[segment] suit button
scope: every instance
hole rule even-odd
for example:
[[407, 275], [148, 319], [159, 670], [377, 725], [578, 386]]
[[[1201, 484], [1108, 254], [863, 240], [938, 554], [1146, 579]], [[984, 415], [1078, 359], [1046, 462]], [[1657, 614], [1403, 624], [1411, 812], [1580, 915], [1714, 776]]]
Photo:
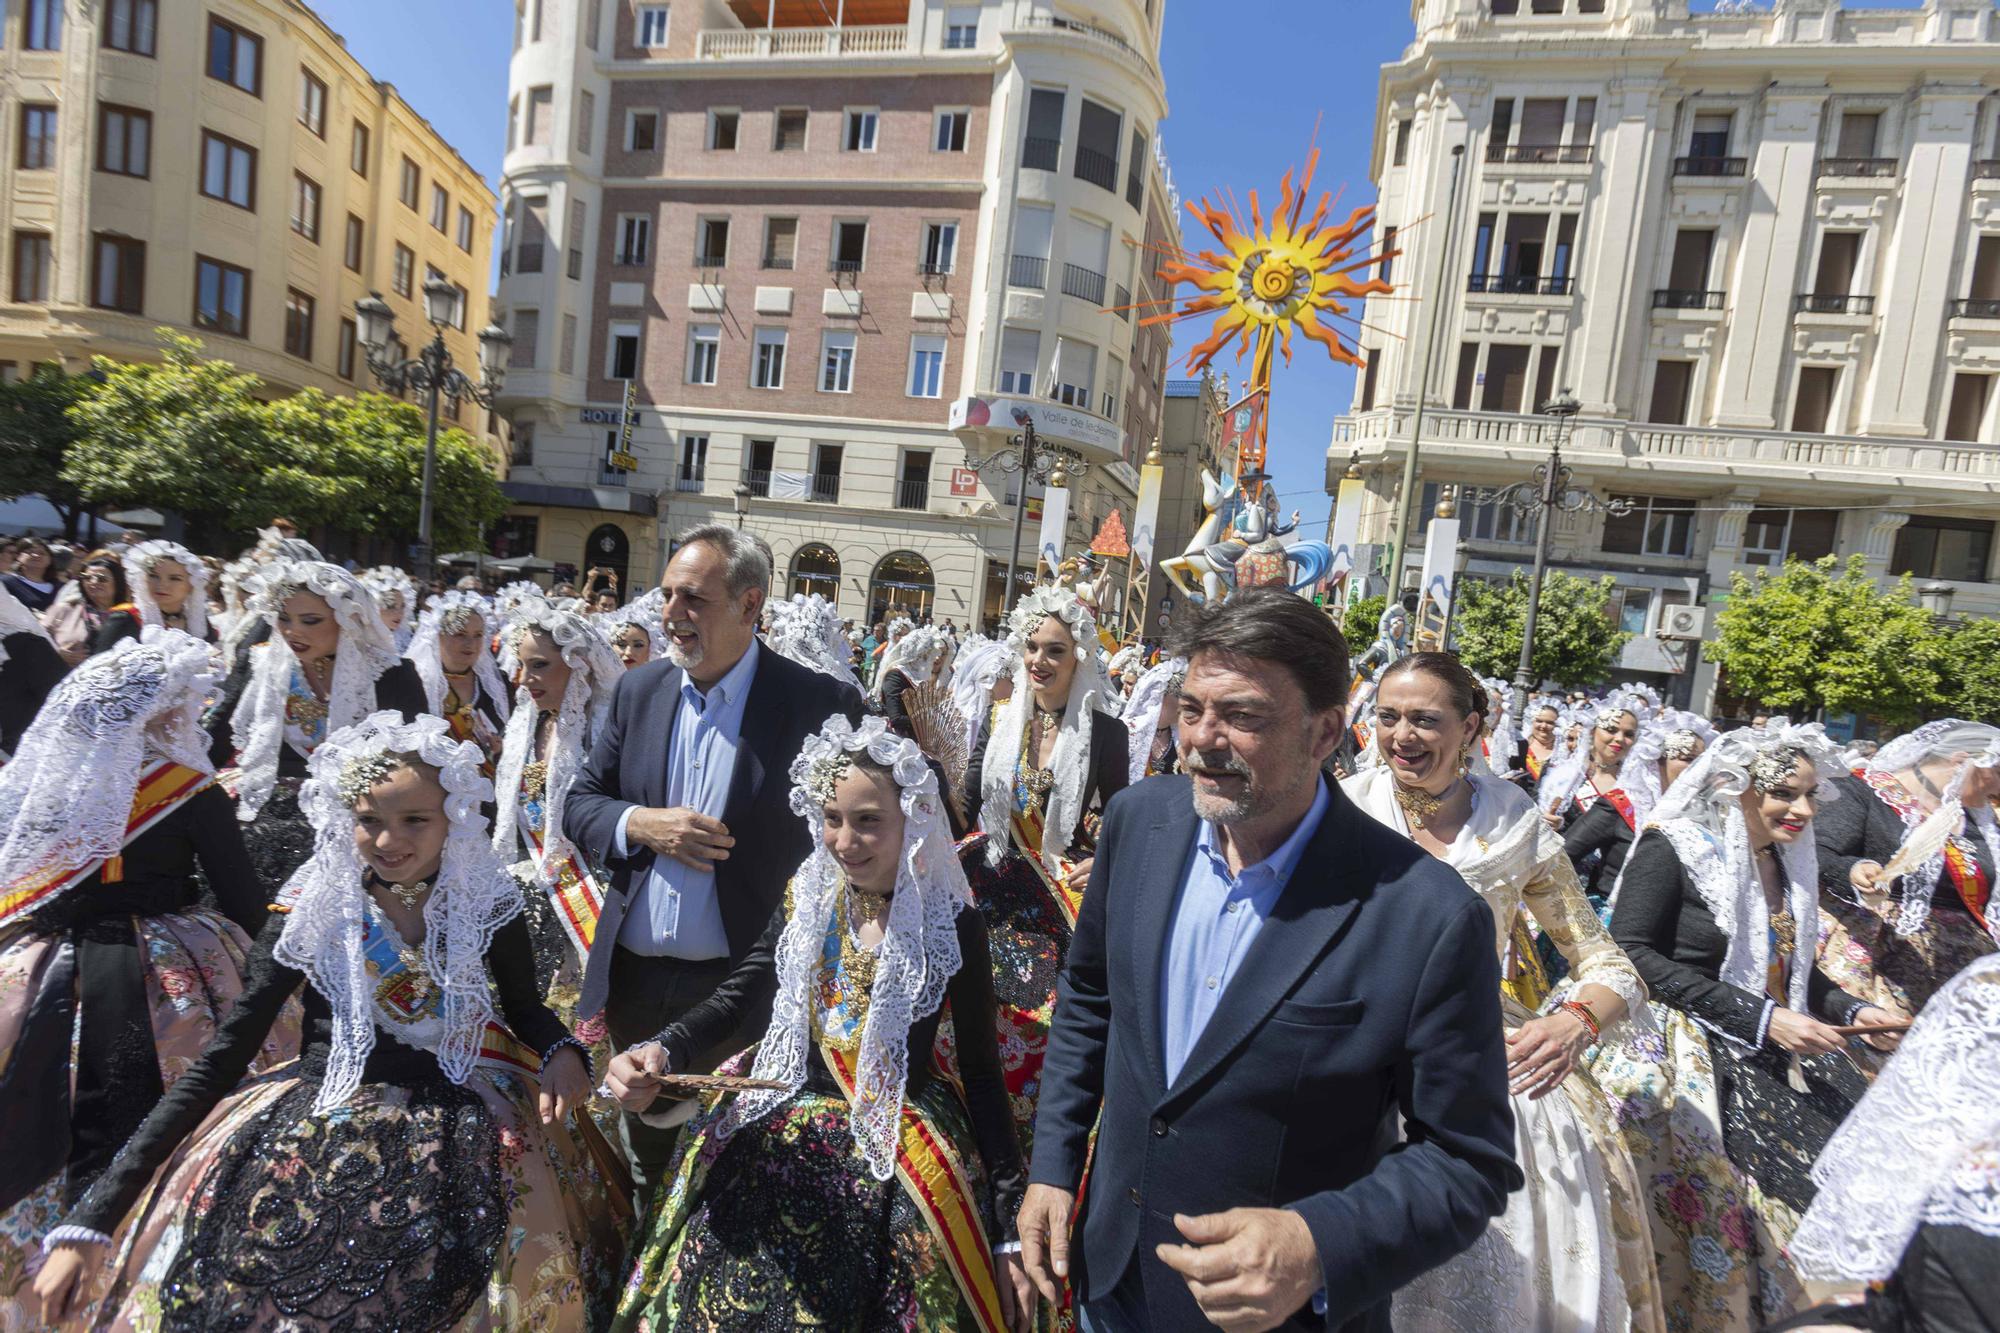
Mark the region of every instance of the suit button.
[[1165, 1137], [1168, 1133], [1168, 1124], [1164, 1118], [1156, 1117], [1151, 1120], [1150, 1126], [1151, 1132], [1155, 1137]]
[[1141, 1192], [1137, 1187], [1128, 1189], [1128, 1200], [1136, 1207], [1143, 1206]]

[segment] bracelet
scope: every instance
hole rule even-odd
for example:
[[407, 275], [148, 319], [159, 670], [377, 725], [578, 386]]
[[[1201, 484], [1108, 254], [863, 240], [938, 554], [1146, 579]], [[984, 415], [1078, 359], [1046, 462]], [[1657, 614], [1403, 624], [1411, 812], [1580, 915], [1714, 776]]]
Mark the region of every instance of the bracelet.
[[580, 1056], [585, 1067], [586, 1080], [592, 1069], [592, 1060], [589, 1048], [573, 1036], [566, 1035], [555, 1042], [543, 1053], [540, 1073], [545, 1073], [550, 1062], [558, 1052], [565, 1048], [574, 1049]]
[[1600, 1025], [1589, 1008], [1579, 1001], [1568, 1001], [1560, 1004], [1559, 1009], [1573, 1014], [1583, 1022], [1593, 1044], [1599, 1040], [1601, 1032]]

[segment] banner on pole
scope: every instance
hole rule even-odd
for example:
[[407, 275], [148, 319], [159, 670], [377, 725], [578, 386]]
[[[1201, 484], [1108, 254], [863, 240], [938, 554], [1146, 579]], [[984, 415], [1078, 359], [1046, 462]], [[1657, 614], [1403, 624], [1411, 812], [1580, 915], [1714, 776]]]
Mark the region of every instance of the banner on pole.
[[1153, 560], [1157, 527], [1162, 498], [1164, 464], [1149, 464], [1141, 466], [1134, 520], [1130, 532], [1130, 543], [1133, 561], [1140, 566], [1149, 568]]
[[1366, 483], [1361, 478], [1344, 478], [1337, 487], [1336, 503], [1328, 538], [1332, 551], [1326, 582], [1331, 594], [1331, 606], [1343, 611], [1351, 596], [1350, 592], [1356, 561], [1356, 551], [1361, 509]]
[[1445, 646], [1451, 616], [1456, 567], [1456, 558], [1461, 522], [1457, 517], [1432, 516], [1428, 530], [1419, 586], [1420, 594], [1411, 640], [1422, 650], [1442, 650]]
[[1069, 496], [1068, 488], [1053, 485], [1048, 487], [1043, 499], [1038, 541], [1039, 559], [1045, 563], [1050, 576], [1054, 576], [1059, 570], [1066, 541], [1065, 534]]

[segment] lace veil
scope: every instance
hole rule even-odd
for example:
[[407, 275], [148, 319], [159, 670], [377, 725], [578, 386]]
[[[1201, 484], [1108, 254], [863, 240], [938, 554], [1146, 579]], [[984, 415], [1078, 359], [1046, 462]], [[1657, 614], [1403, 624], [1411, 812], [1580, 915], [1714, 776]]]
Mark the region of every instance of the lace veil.
[[[549, 635], [572, 672], [559, 705], [547, 763], [543, 803], [544, 857], [567, 855], [574, 848], [561, 832], [566, 794], [582, 767], [624, 667], [602, 632], [583, 614], [559, 608], [545, 601], [522, 602], [504, 634], [502, 667], [511, 675], [518, 662], [520, 641], [536, 630]], [[524, 687], [515, 699], [496, 773], [498, 811], [492, 840], [497, 853], [510, 858], [517, 847], [521, 776], [532, 757], [539, 711]]]
[[392, 632], [398, 652], [405, 651], [413, 638], [419, 615], [419, 594], [415, 581], [408, 573], [394, 566], [384, 565], [362, 571], [359, 578], [377, 599], [378, 611], [392, 594], [400, 599], [403, 613], [401, 622]]
[[191, 588], [184, 609], [186, 631], [197, 639], [205, 639], [208, 627], [206, 593], [209, 570], [199, 557], [180, 544], [163, 540], [149, 540], [130, 547], [123, 553], [122, 562], [133, 605], [140, 612], [141, 626], [163, 626], [162, 614], [151, 593], [147, 576], [155, 564], [162, 560], [172, 560], [184, 569], [190, 581]]
[[818, 968], [829, 929], [850, 927], [833, 919], [841, 898], [839, 867], [824, 845], [822, 805], [810, 788], [815, 768], [840, 752], [863, 754], [892, 771], [905, 821], [899, 869], [861, 1036], [851, 1114], [852, 1135], [876, 1180], [893, 1177], [908, 1070], [908, 1033], [912, 1024], [940, 1008], [949, 982], [962, 963], [954, 920], [972, 896], [952, 843], [936, 778], [917, 745], [890, 732], [883, 718], [871, 715], [856, 726], [837, 714], [806, 742], [791, 768], [791, 807], [811, 826], [813, 850], [791, 881], [792, 907], [776, 951], [777, 982], [771, 1021], [754, 1061], [753, 1077], [782, 1081], [786, 1089], [740, 1093], [720, 1126], [722, 1138], [768, 1114], [803, 1085], [812, 1051], [812, 1024]]
[[301, 805], [314, 827], [314, 851], [285, 884], [278, 900], [290, 909], [273, 953], [279, 962], [303, 971], [332, 1010], [332, 1041], [314, 1111], [321, 1114], [341, 1106], [356, 1089], [376, 1040], [373, 997], [363, 957], [363, 927], [367, 901], [363, 863], [354, 842], [355, 815], [342, 793], [343, 778], [354, 761], [383, 754], [412, 755], [439, 770], [450, 825], [434, 887], [423, 908], [426, 930], [422, 948], [423, 966], [442, 996], [442, 1032], [434, 1053], [445, 1076], [461, 1085], [471, 1073], [493, 1012], [485, 956], [495, 931], [522, 911], [521, 892], [488, 840], [481, 804], [493, 791], [479, 771], [483, 757], [476, 744], [455, 741], [443, 719], [424, 715], [405, 725], [394, 711], [383, 711], [328, 736], [311, 757], [311, 778], [301, 790]]
[[[1546, 766], [1536, 794], [1537, 805], [1546, 812], [1559, 812], [1585, 785], [1589, 774], [1594, 730], [1611, 726], [1619, 715], [1630, 712], [1638, 723], [1638, 737], [1621, 762], [1617, 783], [1633, 806], [1635, 825], [1643, 827], [1661, 795], [1658, 766], [1660, 738], [1650, 734], [1648, 725], [1658, 709], [1638, 690], [1620, 689], [1598, 702], [1565, 714], [1558, 724], [1558, 751]], [[1570, 722], [1581, 722], [1585, 728], [1572, 749], [1561, 739]]]
[[900, 670], [911, 681], [921, 683], [929, 679], [931, 671], [940, 658], [948, 656], [951, 646], [949, 638], [940, 630], [928, 626], [910, 630], [892, 643], [884, 653], [875, 675], [872, 696], [880, 700], [891, 670]]
[[[420, 616], [407, 656], [416, 668], [424, 686], [429, 711], [442, 714], [447, 688], [439, 641], [442, 634], [459, 632], [475, 615], [482, 623], [481, 643], [471, 669], [482, 692], [492, 701], [503, 722], [508, 720], [510, 696], [489, 647], [493, 634], [501, 629], [494, 605], [478, 593], [453, 589], [435, 598]], [[508, 623], [521, 614], [527, 603], [518, 603]]]
[[954, 703], [966, 726], [965, 753], [971, 754], [991, 706], [990, 701], [992, 689], [1001, 675], [1011, 676], [1018, 655], [1004, 638], [996, 640], [973, 634], [961, 643], [954, 659], [950, 687]]
[[[1969, 822], [1986, 843], [1996, 865], [2000, 865], [2000, 831], [1991, 806], [1965, 808], [1960, 797], [1972, 767], [1991, 769], [2000, 764], [2000, 727], [1956, 719], [1945, 719], [1928, 723], [1882, 747], [1866, 766], [1869, 774], [1897, 777], [1925, 762], [1963, 756], [1942, 793], [1941, 809], [1952, 809], [1964, 817], [1958, 826], [1960, 836]], [[1901, 878], [1901, 903], [1893, 925], [1896, 934], [1906, 938], [1920, 932], [1928, 919], [1933, 891], [1945, 864], [1943, 850]], [[1903, 816], [1907, 837], [1926, 818], [1929, 812], [1917, 809]]]
[[1128, 700], [1123, 720], [1128, 728], [1129, 738], [1129, 780], [1135, 784], [1144, 777], [1169, 689], [1177, 689], [1187, 670], [1187, 662], [1185, 658], [1171, 657], [1162, 660], [1139, 677]]
[[[769, 607], [770, 627], [765, 639], [766, 646], [790, 660], [861, 689], [851, 663], [852, 647], [842, 631], [836, 608], [819, 594], [794, 594], [789, 600], [774, 602]], [[646, 626], [659, 637], [660, 616], [656, 612]], [[656, 653], [664, 650], [664, 640], [656, 644]]]

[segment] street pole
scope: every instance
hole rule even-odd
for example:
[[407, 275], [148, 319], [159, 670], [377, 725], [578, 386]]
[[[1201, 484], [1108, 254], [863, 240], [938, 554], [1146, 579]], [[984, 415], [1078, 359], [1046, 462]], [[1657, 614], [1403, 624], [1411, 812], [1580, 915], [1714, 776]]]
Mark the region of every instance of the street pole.
[[1445, 224], [1445, 236], [1433, 285], [1429, 334], [1427, 338], [1411, 431], [1403, 468], [1392, 539], [1387, 598], [1393, 606], [1401, 596], [1402, 568], [1413, 509], [1421, 431], [1432, 375], [1433, 360], [1442, 325], [1445, 282], [1452, 265], [1452, 244], [1456, 219], [1456, 202], [1464, 151], [1463, 143], [1452, 148], [1452, 170]]
[[1001, 615], [1004, 620], [1014, 600], [1014, 581], [1026, 510], [1027, 492], [1037, 443], [1033, 421], [1024, 422], [1020, 445], [1021, 451], [1020, 488], [1004, 582]]
[[1552, 534], [1554, 510], [1561, 500], [1562, 468], [1559, 445], [1552, 449], [1547, 472], [1541, 487], [1536, 552], [1524, 622], [1522, 647], [1513, 684], [1513, 716], [1522, 718], [1527, 699], [1535, 683], [1532, 674], [1532, 645]]
[[428, 585], [434, 565], [432, 541], [433, 521], [433, 491], [437, 442], [440, 423], [441, 375], [435, 369], [442, 366], [448, 353], [439, 332], [430, 346], [425, 349], [424, 359], [434, 372], [428, 375], [428, 424], [422, 471], [418, 542], [420, 549], [417, 560], [419, 584]]

